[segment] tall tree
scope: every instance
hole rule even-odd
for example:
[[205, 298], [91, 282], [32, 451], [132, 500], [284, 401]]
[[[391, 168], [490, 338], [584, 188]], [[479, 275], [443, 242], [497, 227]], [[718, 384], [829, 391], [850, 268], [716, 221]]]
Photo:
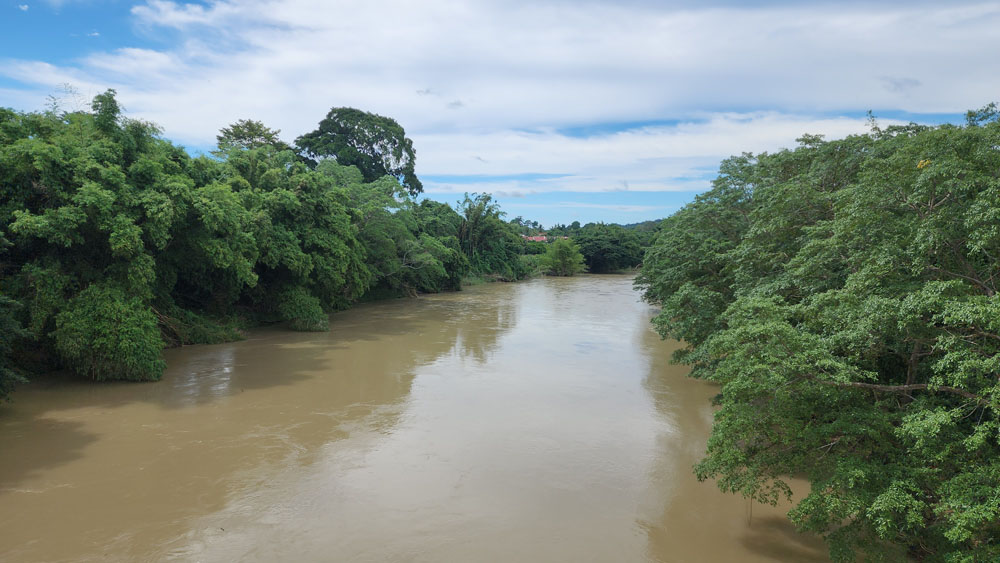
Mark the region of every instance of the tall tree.
[[244, 150], [261, 148], [267, 146], [272, 146], [280, 150], [291, 149], [288, 145], [281, 141], [278, 135], [281, 130], [274, 130], [266, 126], [260, 121], [247, 119], [243, 119], [223, 128], [217, 136], [217, 144], [219, 151], [225, 153], [235, 148]]
[[517, 280], [527, 273], [518, 261], [523, 249], [523, 242], [512, 226], [501, 218], [504, 214], [490, 194], [484, 193], [465, 194], [463, 201], [458, 203], [457, 211], [463, 218], [458, 235], [461, 248], [469, 260], [473, 272], [498, 276], [501, 280]]
[[422, 185], [415, 173], [415, 152], [410, 139], [406, 137], [404, 129], [393, 119], [353, 108], [341, 107], [332, 109], [320, 123], [317, 129], [296, 139], [296, 143], [309, 159], [335, 158], [338, 164], [357, 167], [361, 172], [365, 182], [372, 182], [386, 175], [394, 176], [413, 196], [422, 192]]

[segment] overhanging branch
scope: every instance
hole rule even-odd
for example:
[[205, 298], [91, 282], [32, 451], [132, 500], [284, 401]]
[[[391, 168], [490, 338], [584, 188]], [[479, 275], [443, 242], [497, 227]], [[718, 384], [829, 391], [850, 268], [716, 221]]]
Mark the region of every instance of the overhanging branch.
[[893, 393], [906, 393], [910, 391], [928, 390], [933, 391], [940, 391], [958, 395], [975, 401], [981, 405], [987, 406], [991, 404], [987, 399], [981, 396], [959, 388], [948, 386], [934, 386], [926, 384], [888, 385], [858, 382], [842, 382], [814, 379], [818, 383], [846, 388], [854, 388], [869, 389], [877, 391]]

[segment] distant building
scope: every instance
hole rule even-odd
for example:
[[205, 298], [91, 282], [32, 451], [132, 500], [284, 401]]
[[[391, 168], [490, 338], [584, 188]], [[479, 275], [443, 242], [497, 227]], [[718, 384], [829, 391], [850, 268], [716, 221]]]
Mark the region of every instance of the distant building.
[[548, 242], [557, 239], [567, 240], [570, 238], [567, 236], [548, 236], [543, 232], [538, 233], [540, 234], [534, 236], [522, 235], [521, 236], [525, 241], [542, 242]]

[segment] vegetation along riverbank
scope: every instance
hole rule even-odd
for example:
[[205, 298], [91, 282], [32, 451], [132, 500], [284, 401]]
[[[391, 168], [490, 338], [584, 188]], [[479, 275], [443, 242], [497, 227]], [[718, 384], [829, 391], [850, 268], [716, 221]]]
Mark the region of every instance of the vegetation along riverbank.
[[[423, 188], [414, 172], [415, 150], [395, 120], [350, 108], [333, 108], [314, 130], [296, 139], [294, 148], [260, 122], [245, 119], [221, 130], [214, 154], [195, 156], [159, 136], [157, 125], [124, 116], [112, 90], [94, 97], [91, 111], [20, 112], [0, 108], [0, 334], [0, 397], [6, 396], [27, 374], [67, 368], [94, 380], [156, 380], [163, 374], [162, 348], [171, 345], [220, 342], [239, 338], [242, 326], [283, 321], [294, 330], [326, 330], [329, 312], [344, 309], [357, 301], [460, 289], [463, 277], [510, 281], [554, 269], [545, 243], [529, 243], [520, 235], [539, 232], [541, 225], [519, 218], [509, 221], [489, 194], [468, 194], [455, 206], [416, 197]], [[635, 267], [641, 259], [641, 249], [632, 243], [627, 261], [613, 258], [620, 267]], [[607, 245], [585, 251], [592, 261], [617, 247]], [[587, 225], [584, 234], [612, 228], [625, 231], [621, 226]], [[575, 264], [563, 274], [581, 271]]]
[[326, 331], [330, 314], [360, 301], [460, 289], [463, 279], [513, 281], [538, 273], [561, 275], [630, 271], [642, 264], [636, 282], [645, 299], [661, 308], [653, 323], [662, 336], [685, 342], [674, 359], [691, 366], [692, 376], [719, 383], [718, 409], [706, 456], [695, 468], [700, 479], [716, 479], [721, 489], [769, 503], [790, 493], [785, 476], [806, 476], [813, 488], [789, 514], [797, 527], [824, 535], [836, 560], [853, 561], [859, 550], [876, 557], [971, 561], [1000, 559], [1000, 303], [1000, 125], [994, 104], [969, 113], [965, 125], [871, 127], [871, 132], [832, 141], [806, 134], [795, 149], [727, 159], [711, 189], [661, 223], [624, 226], [599, 224], [543, 226], [519, 217], [509, 220], [489, 194], [468, 194], [454, 206], [421, 198], [412, 144], [395, 120], [349, 108], [333, 108], [315, 130], [288, 144], [260, 122], [245, 119], [222, 130], [214, 154], [195, 156], [159, 136], [156, 125], [123, 116], [112, 90], [96, 96], [90, 112], [0, 112], [0, 398], [31, 373], [68, 368], [91, 380], [157, 380], [164, 370], [164, 346], [236, 340], [247, 325], [280, 322], [295, 330]]
[[693, 376], [720, 383], [719, 407], [706, 456], [695, 468], [700, 478], [715, 478], [722, 489], [769, 502], [788, 492], [785, 475], [806, 475], [813, 489], [789, 514], [798, 527], [826, 535], [836, 561], [854, 561], [858, 549], [869, 555], [955, 561], [995, 561], [1000, 559], [1000, 312], [1000, 128], [995, 104], [968, 114], [966, 125], [872, 127], [871, 133], [833, 141], [805, 135], [796, 149], [758, 155], [745, 154], [724, 161], [712, 188], [664, 222], [636, 282], [647, 300], [663, 307], [654, 321], [661, 335], [687, 342], [675, 359], [691, 366]]

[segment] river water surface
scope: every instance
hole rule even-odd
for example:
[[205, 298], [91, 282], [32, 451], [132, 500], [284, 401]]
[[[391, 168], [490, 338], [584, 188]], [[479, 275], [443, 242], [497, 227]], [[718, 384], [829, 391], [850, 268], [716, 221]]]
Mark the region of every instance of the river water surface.
[[162, 382], [146, 384], [96, 384], [58, 378], [23, 386], [0, 411], [0, 561], [453, 561], [680, 562], [825, 561], [825, 550], [817, 538], [799, 535], [783, 520], [786, 507], [753, 506], [693, 477], [692, 466], [703, 452], [711, 421], [712, 386], [685, 377], [685, 370], [668, 362], [675, 343], [660, 341], [648, 323], [655, 311], [639, 301], [627, 276], [581, 276], [479, 286], [461, 292], [364, 305], [333, 316], [328, 334], [258, 330], [244, 342], [166, 350], [167, 370]]

